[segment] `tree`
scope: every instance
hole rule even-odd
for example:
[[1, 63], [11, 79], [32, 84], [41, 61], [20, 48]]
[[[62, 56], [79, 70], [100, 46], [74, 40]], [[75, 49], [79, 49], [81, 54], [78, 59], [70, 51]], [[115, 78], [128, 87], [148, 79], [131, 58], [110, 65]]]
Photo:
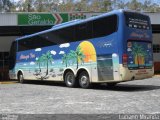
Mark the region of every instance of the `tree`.
[[[143, 2], [139, 0], [98, 0], [19, 0], [19, 1], [15, 3], [16, 0], [0, 0], [0, 12], [11, 12], [15, 11], [20, 12], [69, 12], [78, 11], [97, 12], [103, 12], [110, 11], [114, 9], [129, 9], [139, 11], [155, 12], [159, 12], [160, 11], [160, 7], [159, 4], [155, 3], [151, 0], [144, 0], [144, 2]], [[126, 2], [127, 1], [129, 2]]]
[[90, 11], [95, 12], [96, 12], [100, 11], [101, 7], [101, 5], [99, 1], [95, 0], [92, 0], [94, 1], [90, 4], [89, 8], [90, 6]]
[[13, 4], [10, 0], [0, 0], [0, 12], [11, 12]]
[[145, 0], [145, 1], [142, 7], [143, 11], [149, 11], [149, 7], [151, 6], [151, 0]]
[[113, 4], [111, 0], [103, 0], [101, 4], [101, 11], [103, 12], [106, 11], [104, 12], [108, 11], [111, 11], [112, 9], [112, 4]]
[[126, 7], [126, 2], [125, 4], [123, 0], [114, 0], [114, 4], [115, 8], [120, 9], [125, 9]]
[[74, 2], [73, 1], [74, 11], [90, 11], [89, 3], [91, 3], [90, 0], [82, 0]]
[[131, 0], [131, 2], [128, 2], [127, 5], [128, 9], [139, 11], [141, 11], [142, 5], [142, 3], [137, 1], [138, 0]]
[[35, 1], [33, 0], [23, 0], [25, 1], [21, 0], [17, 2], [16, 5], [16, 10], [19, 12], [33, 12], [34, 11], [34, 7], [33, 6], [35, 5], [33, 5]]
[[43, 5], [45, 1], [43, 0], [36, 0], [36, 2], [34, 2], [34, 6], [35, 6], [37, 12], [44, 12], [44, 10], [45, 10]]
[[75, 10], [75, 7], [73, 3], [73, 0], [62, 0], [62, 1], [58, 6], [59, 12], [71, 12]]

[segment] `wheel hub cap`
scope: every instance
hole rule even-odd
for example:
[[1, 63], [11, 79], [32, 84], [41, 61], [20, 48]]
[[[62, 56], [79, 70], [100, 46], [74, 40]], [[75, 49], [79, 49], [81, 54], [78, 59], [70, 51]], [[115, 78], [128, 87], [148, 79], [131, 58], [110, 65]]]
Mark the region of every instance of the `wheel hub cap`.
[[87, 84], [87, 77], [86, 76], [82, 76], [81, 81], [81, 82], [83, 85]]
[[70, 86], [73, 82], [73, 77], [70, 75], [69, 74], [67, 78], [67, 82]]

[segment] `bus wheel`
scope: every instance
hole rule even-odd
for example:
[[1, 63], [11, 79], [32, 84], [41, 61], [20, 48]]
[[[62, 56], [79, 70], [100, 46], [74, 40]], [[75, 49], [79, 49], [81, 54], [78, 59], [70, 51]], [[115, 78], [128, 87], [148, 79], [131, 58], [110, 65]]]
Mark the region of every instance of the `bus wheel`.
[[66, 86], [69, 87], [76, 87], [77, 85], [75, 77], [73, 72], [69, 71], [65, 74], [65, 78], [64, 78]]
[[107, 83], [107, 87], [113, 87], [117, 85], [117, 83]]
[[90, 81], [88, 73], [85, 71], [84, 71], [80, 73], [79, 78], [79, 84], [81, 87], [86, 89], [90, 87]]
[[24, 78], [22, 73], [19, 73], [18, 76], [18, 80], [20, 83], [24, 83]]

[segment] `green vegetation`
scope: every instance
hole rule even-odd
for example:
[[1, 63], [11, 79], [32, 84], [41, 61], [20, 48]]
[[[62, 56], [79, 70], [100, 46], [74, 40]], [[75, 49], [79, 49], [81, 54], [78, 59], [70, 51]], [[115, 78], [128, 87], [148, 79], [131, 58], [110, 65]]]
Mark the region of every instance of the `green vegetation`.
[[70, 12], [77, 11], [96, 12], [103, 12], [110, 11], [114, 9], [130, 9], [138, 11], [156, 12], [160, 12], [160, 8], [159, 4], [156, 3], [151, 0], [144, 0], [144, 2], [141, 1], [143, 0], [76, 0], [78, 1], [74, 0], [19, 0], [18, 2], [14, 2], [17, 0], [1, 0], [0, 5], [0, 11], [7, 12], [15, 12], [13, 11], [20, 12]]

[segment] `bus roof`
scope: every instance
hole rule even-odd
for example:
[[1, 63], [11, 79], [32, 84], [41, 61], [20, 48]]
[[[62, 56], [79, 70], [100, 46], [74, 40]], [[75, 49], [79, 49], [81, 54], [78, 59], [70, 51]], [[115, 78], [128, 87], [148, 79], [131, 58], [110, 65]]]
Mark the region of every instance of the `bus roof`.
[[104, 13], [100, 15], [91, 17], [86, 19], [78, 19], [70, 21], [56, 25], [55, 25], [51, 28], [43, 31], [28, 35], [26, 35], [16, 39], [18, 42], [18, 40], [22, 40], [26, 38], [30, 38], [35, 36], [43, 34], [56, 30], [71, 26], [87, 22], [101, 18], [106, 17], [104, 16], [109, 16], [114, 14], [118, 14], [124, 12], [124, 11], [129, 12], [135, 12], [137, 11], [128, 10], [118, 9], [120, 10], [115, 10], [110, 12]]

